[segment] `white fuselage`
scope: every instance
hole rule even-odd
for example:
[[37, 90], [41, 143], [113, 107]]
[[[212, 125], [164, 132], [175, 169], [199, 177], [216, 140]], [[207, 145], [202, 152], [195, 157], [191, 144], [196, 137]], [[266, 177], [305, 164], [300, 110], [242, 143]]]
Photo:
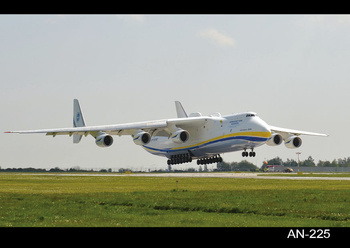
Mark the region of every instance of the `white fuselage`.
[[160, 133], [153, 135], [151, 140], [147, 145], [143, 145], [143, 148], [147, 151], [155, 155], [164, 156], [168, 158], [174, 155], [188, 153], [190, 153], [193, 158], [198, 158], [229, 152], [248, 149], [253, 149], [264, 144], [271, 138], [271, 131], [268, 125], [253, 112], [242, 113], [223, 116], [218, 115], [212, 116], [188, 117], [194, 119], [198, 118], [205, 119], [204, 125], [194, 127], [188, 126], [181, 127], [189, 133], [189, 138], [186, 142], [181, 144], [173, 142], [167, 133]]

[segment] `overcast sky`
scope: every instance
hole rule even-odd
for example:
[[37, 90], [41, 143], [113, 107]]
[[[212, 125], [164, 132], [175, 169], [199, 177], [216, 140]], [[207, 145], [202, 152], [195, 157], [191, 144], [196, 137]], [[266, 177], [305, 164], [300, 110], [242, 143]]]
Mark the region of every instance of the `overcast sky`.
[[[282, 127], [330, 134], [329, 138], [302, 136], [303, 144], [300, 149], [288, 149], [283, 144], [277, 147], [263, 146], [256, 149], [257, 157], [245, 159], [260, 166], [263, 160], [276, 157], [297, 159], [296, 151], [300, 151], [302, 161], [311, 155], [315, 160], [331, 160], [350, 156], [349, 144], [350, 108], [350, 15], [344, 15], [118, 15], [0, 15], [0, 111], [1, 115], [0, 134], [0, 167], [70, 168], [76, 166], [83, 168], [121, 168], [144, 169], [167, 168], [166, 159], [151, 155], [135, 144], [130, 136], [114, 137], [114, 144], [108, 148], [99, 148], [91, 136], [84, 137], [77, 146], [69, 136], [59, 136], [4, 134], [7, 130], [23, 130], [72, 126], [73, 98], [79, 98], [87, 125], [115, 124], [177, 117], [174, 102], [180, 100], [188, 113], [200, 111], [204, 116], [216, 112], [227, 114], [254, 110], [268, 124]], [[223, 154], [224, 161], [242, 161], [241, 152]], [[194, 163], [172, 166], [178, 168], [199, 167]]]

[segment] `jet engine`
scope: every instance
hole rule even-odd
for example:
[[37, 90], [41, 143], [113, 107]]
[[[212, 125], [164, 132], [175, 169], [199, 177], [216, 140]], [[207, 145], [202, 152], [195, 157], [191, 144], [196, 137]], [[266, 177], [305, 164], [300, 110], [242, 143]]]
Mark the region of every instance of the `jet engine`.
[[300, 147], [302, 145], [302, 141], [300, 137], [296, 136], [291, 136], [286, 139], [285, 140], [285, 145], [287, 148], [291, 148], [292, 149]]
[[151, 135], [150, 134], [146, 132], [141, 130], [142, 131], [137, 132], [133, 137], [133, 140], [135, 144], [140, 145], [148, 144], [149, 143], [151, 139]]
[[108, 147], [112, 145], [113, 144], [113, 140], [112, 136], [111, 136], [107, 134], [103, 133], [96, 137], [96, 138], [95, 142], [97, 146], [102, 147]]
[[276, 133], [271, 135], [271, 139], [269, 139], [266, 143], [267, 145], [272, 146], [276, 146], [281, 144], [283, 140], [282, 136], [280, 134]]
[[189, 138], [189, 134], [186, 130], [180, 129], [178, 130], [172, 134], [171, 138], [173, 142], [178, 143], [185, 143]]

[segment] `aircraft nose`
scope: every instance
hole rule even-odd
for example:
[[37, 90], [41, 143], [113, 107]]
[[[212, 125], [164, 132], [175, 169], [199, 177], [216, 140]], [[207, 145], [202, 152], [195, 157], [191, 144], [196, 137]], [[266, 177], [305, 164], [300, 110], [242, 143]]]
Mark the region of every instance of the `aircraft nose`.
[[269, 133], [268, 136], [271, 137], [271, 130], [269, 126], [270, 125], [265, 124], [263, 127], [264, 132], [263, 130], [263, 132]]
[[270, 127], [267, 123], [260, 119], [259, 121], [259, 125], [261, 132], [267, 133], [266, 134], [266, 136], [271, 137], [271, 131]]

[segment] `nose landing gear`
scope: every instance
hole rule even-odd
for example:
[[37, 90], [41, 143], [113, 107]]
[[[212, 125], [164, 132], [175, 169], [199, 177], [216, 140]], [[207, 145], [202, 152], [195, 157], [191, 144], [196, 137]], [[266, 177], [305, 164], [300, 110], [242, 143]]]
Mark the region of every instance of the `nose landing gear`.
[[252, 151], [248, 153], [248, 151], [247, 153], [245, 148], [243, 152], [242, 151], [242, 156], [245, 157], [249, 157], [247, 156], [251, 157], [255, 157], [256, 155], [256, 154], [253, 150], [252, 148]]

